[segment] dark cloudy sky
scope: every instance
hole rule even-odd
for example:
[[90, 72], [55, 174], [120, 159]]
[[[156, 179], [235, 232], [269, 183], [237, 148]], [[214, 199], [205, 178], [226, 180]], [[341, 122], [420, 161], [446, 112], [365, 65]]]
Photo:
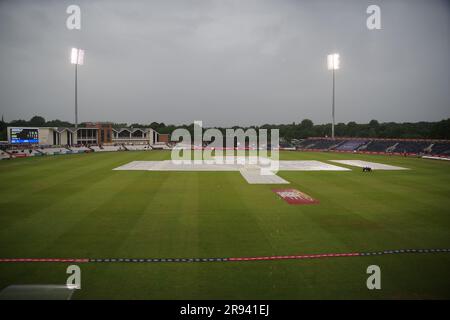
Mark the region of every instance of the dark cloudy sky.
[[[190, 123], [194, 120], [203, 120], [206, 125], [242, 125], [272, 123], [290, 123], [308, 117], [317, 123], [330, 122], [331, 74], [326, 68], [326, 54], [336, 51], [341, 54], [341, 69], [337, 72], [336, 103], [338, 122], [379, 120], [384, 121], [404, 121], [439, 120], [450, 116], [450, 52], [449, 1], [429, 0], [363, 0], [345, 1], [257, 0], [83, 1], [4, 1], [0, 2], [0, 112], [8, 120], [41, 115], [48, 119], [74, 120], [73, 112], [74, 68], [69, 62], [70, 47], [77, 46], [86, 49], [85, 65], [79, 68], [79, 115], [81, 121], [90, 121]], [[381, 7], [382, 30], [369, 31], [366, 26], [366, 7], [374, 3]], [[71, 31], [66, 28], [66, 7], [74, 3], [81, 7], [81, 31]]]

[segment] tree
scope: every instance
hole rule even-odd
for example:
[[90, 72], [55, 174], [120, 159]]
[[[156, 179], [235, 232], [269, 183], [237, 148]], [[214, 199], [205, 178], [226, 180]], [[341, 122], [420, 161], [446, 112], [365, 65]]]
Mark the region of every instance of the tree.
[[377, 128], [379, 126], [379, 122], [376, 120], [372, 120], [369, 122], [369, 126], [372, 128]]
[[41, 127], [39, 126], [44, 126], [46, 122], [44, 118], [40, 116], [34, 116], [30, 119], [29, 124], [31, 126], [36, 126]]
[[[388, 138], [410, 138], [433, 139], [450, 139], [450, 118], [435, 122], [398, 123], [392, 122], [388, 122], [380, 123], [376, 120], [372, 120], [368, 123], [362, 124], [358, 124], [353, 121], [346, 123], [338, 123], [335, 128], [337, 136], [345, 137]], [[265, 124], [261, 126], [253, 126], [241, 129], [247, 130], [248, 128], [261, 129], [267, 129], [270, 137], [270, 129], [279, 129], [280, 138], [284, 138], [287, 142], [293, 139], [302, 139], [310, 137], [322, 137], [329, 136], [331, 132], [331, 123], [315, 125], [310, 119], [305, 119], [298, 123], [293, 122], [289, 124]], [[49, 127], [73, 127], [71, 123], [59, 120], [53, 120], [46, 122], [44, 118], [40, 116], [34, 116], [30, 121], [20, 120], [14, 120], [9, 123], [0, 121], [0, 140], [6, 140], [7, 134], [7, 127], [48, 126]], [[166, 133], [171, 134], [176, 128], [185, 128], [193, 135], [194, 127], [192, 123], [188, 125], [184, 124], [180, 125], [167, 125], [164, 123], [153, 122], [145, 125], [134, 123], [130, 126], [137, 127], [149, 127], [160, 133]], [[127, 123], [114, 123], [113, 128], [127, 127]], [[217, 127], [221, 132], [225, 133], [225, 128]], [[85, 123], [81, 123], [79, 127], [84, 127]], [[233, 126], [234, 130], [241, 127]]]
[[431, 135], [435, 138], [440, 139], [450, 139], [450, 117], [449, 119], [443, 120], [439, 122], [433, 124], [431, 131]]
[[301, 121], [300, 125], [303, 129], [307, 130], [311, 130], [314, 126], [313, 121], [312, 121], [309, 119], [305, 119]]
[[50, 127], [73, 127], [74, 125], [68, 122], [64, 121], [62, 121], [57, 119], [55, 120], [47, 121], [45, 124], [45, 126]]

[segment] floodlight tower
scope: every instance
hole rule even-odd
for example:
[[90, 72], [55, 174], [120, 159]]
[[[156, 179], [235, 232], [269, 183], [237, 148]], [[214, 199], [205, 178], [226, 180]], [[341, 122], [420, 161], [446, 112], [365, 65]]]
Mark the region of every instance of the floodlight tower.
[[77, 71], [78, 65], [83, 65], [84, 61], [84, 50], [76, 48], [72, 48], [71, 53], [71, 63], [75, 65], [75, 128], [79, 127], [78, 126], [78, 104], [77, 99], [78, 101], [77, 94]]
[[339, 54], [338, 53], [328, 54], [327, 59], [328, 69], [333, 71], [332, 72], [332, 139], [336, 138], [335, 137], [335, 86], [335, 70], [339, 69], [339, 65], [340, 63], [339, 58]]

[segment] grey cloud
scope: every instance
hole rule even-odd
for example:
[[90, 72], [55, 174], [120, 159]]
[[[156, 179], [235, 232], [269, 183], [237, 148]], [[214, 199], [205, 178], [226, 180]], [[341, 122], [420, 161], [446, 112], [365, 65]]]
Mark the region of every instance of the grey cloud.
[[[366, 122], [373, 118], [382, 121], [405, 121], [438, 120], [450, 116], [449, 20], [450, 6], [447, 1], [409, 1], [403, 0], [377, 1], [382, 11], [382, 31], [370, 31], [365, 27], [366, 9], [373, 1], [289, 1], [285, 0], [255, 1], [116, 1], [5, 1], [0, 3], [0, 111], [7, 119], [26, 118], [38, 114], [50, 119], [58, 118], [73, 121], [73, 67], [69, 63], [69, 52], [72, 45], [86, 49], [86, 64], [80, 68], [80, 120], [85, 121], [150, 122], [187, 123], [197, 119], [204, 121], [206, 125], [242, 125], [299, 121], [307, 117], [318, 123], [330, 122], [331, 76], [325, 64], [327, 54], [335, 50], [341, 54], [342, 66], [337, 75], [337, 120]], [[82, 11], [82, 31], [70, 31], [65, 28], [66, 6], [79, 3]]]

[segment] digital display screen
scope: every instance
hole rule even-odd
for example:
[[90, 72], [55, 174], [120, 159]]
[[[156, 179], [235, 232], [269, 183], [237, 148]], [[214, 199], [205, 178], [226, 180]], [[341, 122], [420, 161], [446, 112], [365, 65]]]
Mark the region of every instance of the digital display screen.
[[39, 141], [38, 133], [38, 129], [36, 128], [10, 128], [10, 142], [14, 144], [15, 143], [38, 143]]

